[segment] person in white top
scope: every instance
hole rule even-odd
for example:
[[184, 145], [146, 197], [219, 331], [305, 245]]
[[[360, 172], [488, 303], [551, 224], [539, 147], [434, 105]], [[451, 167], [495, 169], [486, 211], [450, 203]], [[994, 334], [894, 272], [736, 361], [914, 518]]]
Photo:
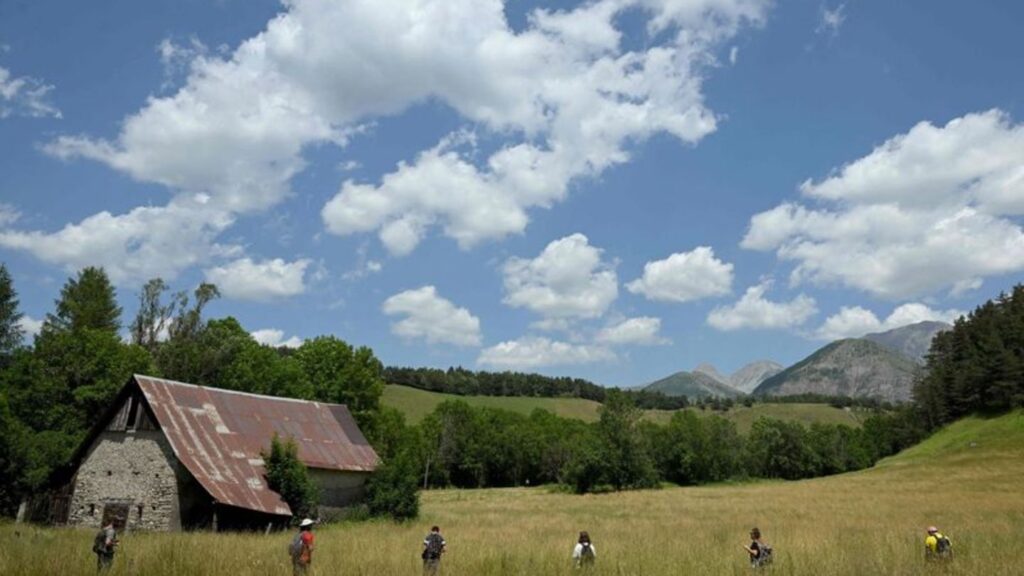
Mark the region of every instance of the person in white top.
[[572, 555], [574, 562], [576, 568], [588, 568], [593, 566], [596, 559], [596, 551], [590, 539], [589, 534], [585, 531], [581, 531], [579, 538]]

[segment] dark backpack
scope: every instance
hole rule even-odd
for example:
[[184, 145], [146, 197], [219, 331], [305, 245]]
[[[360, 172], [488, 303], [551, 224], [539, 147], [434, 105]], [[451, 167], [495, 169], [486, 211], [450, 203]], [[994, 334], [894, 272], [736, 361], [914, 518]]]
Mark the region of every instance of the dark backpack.
[[423, 556], [424, 559], [433, 560], [439, 559], [441, 556], [444, 543], [443, 537], [437, 533], [432, 533], [426, 538], [427, 545], [424, 551]]
[[300, 530], [293, 538], [291, 542], [288, 547], [288, 552], [290, 557], [294, 560], [298, 559], [302, 553], [303, 547], [302, 537], [302, 533]]
[[582, 548], [581, 555], [580, 559], [582, 564], [592, 564], [595, 562], [596, 556], [590, 542], [586, 542], [581, 544]]
[[761, 543], [757, 543], [758, 547], [758, 555], [750, 560], [756, 566], [771, 564], [773, 557], [773, 550], [771, 546]]
[[951, 541], [945, 536], [937, 533], [936, 538], [936, 554], [940, 557], [950, 557], [952, 554], [952, 548]]
[[94, 538], [94, 543], [92, 549], [93, 552], [97, 554], [104, 554], [108, 553], [106, 541], [107, 541], [107, 537], [106, 530], [101, 528]]

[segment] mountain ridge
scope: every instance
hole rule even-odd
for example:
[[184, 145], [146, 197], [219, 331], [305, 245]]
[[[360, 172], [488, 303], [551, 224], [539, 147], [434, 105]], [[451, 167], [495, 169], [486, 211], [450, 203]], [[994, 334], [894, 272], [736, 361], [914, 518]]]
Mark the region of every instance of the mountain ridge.
[[944, 322], [932, 321], [925, 321], [882, 332], [866, 334], [863, 338], [877, 343], [896, 352], [913, 359], [920, 364], [924, 364], [926, 355], [930, 349], [931, 342], [938, 333], [951, 329], [952, 325]]
[[913, 384], [922, 368], [916, 361], [876, 342], [861, 338], [839, 340], [827, 344], [799, 362], [762, 382], [752, 393], [759, 396], [773, 395], [816, 394], [831, 396], [866, 397], [895, 402], [902, 402], [911, 399]]
[[722, 382], [702, 372], [692, 371], [694, 372], [681, 371], [650, 383], [642, 387], [643, 391], [660, 392], [668, 396], [686, 396], [693, 399], [711, 397], [735, 398], [743, 395], [741, 392]]

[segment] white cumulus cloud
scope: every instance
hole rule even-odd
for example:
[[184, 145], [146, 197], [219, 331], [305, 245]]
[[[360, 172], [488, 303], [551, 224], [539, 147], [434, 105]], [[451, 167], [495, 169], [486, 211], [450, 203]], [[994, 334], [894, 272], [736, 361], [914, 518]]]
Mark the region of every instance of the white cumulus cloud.
[[75, 271], [87, 266], [103, 266], [116, 284], [146, 281], [154, 276], [171, 279], [188, 267], [205, 264], [211, 257], [236, 255], [239, 248], [217, 244], [214, 239], [235, 220], [229, 213], [209, 209], [190, 198], [181, 197], [162, 207], [140, 207], [123, 214], [115, 215], [105, 211], [92, 215], [78, 223], [70, 223], [55, 232], [13, 230], [0, 223], [0, 247], [25, 251], [45, 262], [63, 267], [66, 271]]
[[280, 258], [259, 262], [245, 256], [221, 266], [213, 267], [205, 271], [207, 281], [215, 284], [226, 297], [244, 300], [265, 301], [293, 296], [304, 293], [306, 289], [305, 278], [306, 269], [312, 261], [305, 259], [300, 259], [293, 262], [287, 262]]
[[802, 325], [817, 312], [816, 302], [813, 298], [802, 294], [787, 302], [777, 302], [766, 299], [765, 294], [772, 284], [769, 280], [747, 289], [739, 301], [731, 305], [717, 307], [710, 312], [707, 318], [707, 323], [714, 328], [724, 331], [732, 331], [742, 329], [775, 329], [792, 328]]
[[684, 302], [728, 294], [731, 290], [733, 278], [733, 265], [715, 258], [712, 247], [701, 246], [690, 252], [675, 253], [663, 260], [649, 262], [645, 265], [642, 277], [627, 284], [627, 288], [630, 292], [643, 295], [652, 300]]
[[925, 121], [879, 146], [868, 155], [834, 171], [830, 177], [818, 182], [809, 180], [800, 185], [801, 192], [822, 206], [808, 207], [791, 201], [753, 217], [742, 245], [753, 250], [774, 250], [779, 258], [797, 263], [790, 281], [845, 285], [886, 299], [904, 299], [948, 289], [955, 293], [978, 287], [986, 277], [1024, 271], [1024, 234], [1017, 218], [1024, 214], [1024, 125], [1012, 123], [1007, 114], [994, 110], [963, 116], [938, 127]]
[[254, 340], [258, 343], [276, 348], [280, 347], [295, 348], [301, 347], [304, 342], [303, 339], [295, 335], [287, 339], [284, 338], [284, 331], [276, 329], [261, 329], [250, 333]]
[[635, 317], [626, 319], [607, 325], [596, 333], [595, 341], [602, 344], [617, 345], [657, 345], [671, 343], [660, 335], [661, 319], [653, 317]]
[[422, 339], [431, 344], [441, 343], [459, 346], [479, 346], [481, 342], [480, 320], [466, 309], [455, 306], [452, 302], [438, 295], [435, 286], [425, 286], [417, 289], [409, 290], [390, 296], [381, 307], [386, 315], [399, 315], [405, 317], [391, 325], [392, 333], [407, 339]]
[[[711, 60], [710, 51], [745, 23], [760, 24], [768, 3], [760, 0], [706, 0], [682, 3], [674, 0], [602, 0], [559, 12], [536, 10], [525, 31], [514, 33], [503, 18], [501, 2], [449, 2], [447, 11], [426, 11], [429, 19], [440, 18], [419, 39], [437, 58], [409, 74], [420, 79], [419, 90], [444, 100], [471, 121], [514, 137], [482, 163], [454, 144], [463, 140], [458, 134], [443, 137], [439, 144], [374, 182], [346, 181], [321, 212], [328, 230], [340, 235], [377, 231], [382, 243], [395, 255], [409, 254], [432, 228], [438, 228], [464, 248], [525, 230], [530, 207], [547, 207], [563, 199], [572, 179], [598, 175], [609, 167], [629, 161], [626, 142], [642, 140], [656, 133], [666, 133], [691, 144], [716, 129], [716, 118], [703, 104], [700, 68]], [[651, 32], [675, 31], [660, 35], [643, 51], [624, 51], [621, 46], [623, 31], [616, 28], [616, 17], [624, 11], [641, 7]], [[401, 54], [387, 34], [380, 37], [390, 54]], [[462, 25], [472, 27], [472, 34], [460, 34]]]
[[478, 364], [501, 369], [512, 369], [521, 370], [552, 366], [589, 364], [610, 362], [616, 360], [616, 354], [606, 347], [586, 344], [576, 344], [553, 340], [542, 337], [525, 337], [514, 340], [506, 341], [482, 350], [477, 360]]
[[[454, 110], [467, 124], [505, 139], [497, 151], [485, 157], [458, 135], [439, 136], [439, 143], [374, 182], [347, 181], [321, 211], [327, 230], [338, 235], [375, 231], [392, 254], [408, 254], [430, 230], [439, 230], [464, 247], [524, 230], [530, 207], [547, 207], [564, 198], [571, 179], [598, 175], [606, 168], [629, 161], [628, 145], [662, 132], [690, 144], [716, 129], [716, 117], [705, 105], [701, 82], [716, 50], [743, 27], [763, 24], [770, 0], [596, 0], [570, 10], [533, 10], [521, 30], [510, 27], [502, 0], [290, 0], [259, 32], [232, 49], [209, 50], [197, 39], [161, 42], [156, 49], [168, 72], [164, 88], [180, 85], [172, 94], [149, 97], [140, 109], [124, 118], [113, 138], [66, 133], [45, 144], [44, 151], [59, 159], [94, 159], [139, 181], [166, 185], [173, 197], [165, 208], [144, 207], [115, 217], [103, 211], [67, 229], [84, 229], [103, 221], [114, 233], [109, 241], [91, 237], [81, 251], [100, 261], [102, 252], [129, 257], [123, 276], [156, 269], [170, 279], [185, 266], [206, 264], [206, 254], [217, 249], [214, 241], [238, 215], [264, 211], [291, 195], [290, 180], [306, 167], [303, 151], [315, 145], [344, 146], [368, 124], [426, 101], [439, 101]], [[142, 211], [174, 212], [184, 196], [204, 198], [205, 216], [164, 220], [170, 226], [201, 226], [202, 242], [193, 235], [184, 256], [162, 239], [119, 230], [136, 228]], [[68, 238], [68, 232], [21, 232], [7, 243], [69, 268], [78, 267], [81, 254], [54, 249]], [[60, 114], [44, 100], [51, 87], [1, 71], [0, 102], [33, 97], [27, 109], [43, 116]], [[647, 21], [644, 47], [626, 50], [618, 17], [629, 10]], [[170, 250], [169, 264], [131, 256]]]
[[602, 250], [590, 245], [586, 236], [578, 233], [550, 242], [540, 254], [534, 259], [511, 258], [503, 266], [505, 295], [504, 302], [509, 306], [526, 308], [547, 318], [580, 319], [601, 317], [617, 297], [618, 291], [617, 276], [610, 263], [602, 261]]
[[869, 333], [886, 331], [925, 321], [937, 321], [951, 323], [959, 317], [965, 314], [965, 312], [953, 309], [945, 310], [935, 310], [922, 303], [909, 303], [897, 307], [883, 322], [873, 312], [859, 306], [842, 307], [839, 312], [827, 318], [823, 324], [815, 333], [815, 337], [822, 340], [835, 340], [843, 338], [857, 338]]

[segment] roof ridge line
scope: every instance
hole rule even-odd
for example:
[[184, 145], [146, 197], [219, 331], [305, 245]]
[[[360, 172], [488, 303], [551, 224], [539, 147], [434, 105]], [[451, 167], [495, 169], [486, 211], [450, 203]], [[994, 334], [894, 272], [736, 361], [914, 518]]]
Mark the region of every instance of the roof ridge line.
[[275, 400], [327, 406], [336, 406], [348, 409], [346, 404], [335, 403], [312, 400], [308, 400], [279, 396], [260, 394], [233, 390], [216, 387], [199, 385], [142, 374], [133, 374], [133, 378], [144, 378], [172, 385], [189, 387], [215, 391], [218, 393], [224, 393], [240, 395], [271, 400]]

